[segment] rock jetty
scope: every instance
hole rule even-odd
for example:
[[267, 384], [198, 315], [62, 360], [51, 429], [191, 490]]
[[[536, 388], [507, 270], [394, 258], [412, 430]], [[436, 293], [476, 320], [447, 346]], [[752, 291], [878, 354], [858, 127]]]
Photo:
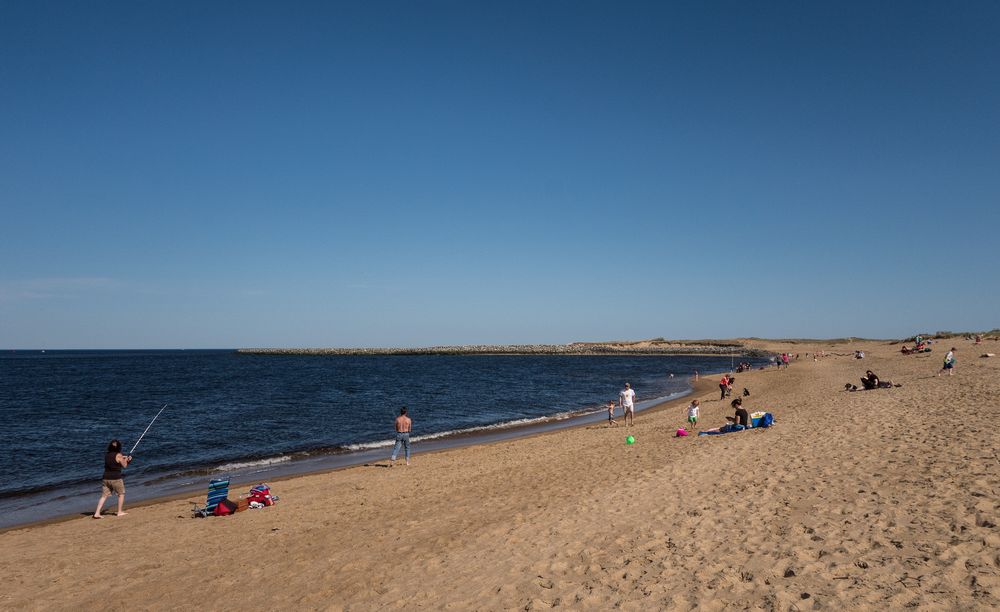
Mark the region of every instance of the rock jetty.
[[733, 355], [749, 357], [766, 356], [763, 352], [738, 343], [713, 342], [708, 343], [653, 341], [592, 343], [579, 342], [563, 345], [541, 344], [439, 346], [412, 348], [249, 348], [237, 349], [236, 353], [254, 355], [467, 355], [496, 355], [500, 354], [523, 355], [660, 355], [668, 354], [721, 355]]

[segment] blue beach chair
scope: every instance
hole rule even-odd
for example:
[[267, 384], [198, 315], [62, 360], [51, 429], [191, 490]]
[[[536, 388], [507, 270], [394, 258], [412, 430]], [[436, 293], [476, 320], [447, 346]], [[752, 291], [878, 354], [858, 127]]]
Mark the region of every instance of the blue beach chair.
[[217, 505], [223, 500], [227, 498], [229, 489], [230, 479], [226, 478], [212, 479], [209, 484], [206, 501], [206, 505], [202, 508], [195, 507], [193, 511], [195, 516], [200, 517], [206, 517], [212, 515]]

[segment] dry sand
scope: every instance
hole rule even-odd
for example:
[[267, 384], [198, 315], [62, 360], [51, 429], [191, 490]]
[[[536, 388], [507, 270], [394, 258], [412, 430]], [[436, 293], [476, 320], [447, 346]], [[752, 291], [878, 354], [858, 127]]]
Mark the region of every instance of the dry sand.
[[[273, 483], [279, 505], [224, 518], [190, 519], [191, 498], [134, 508], [125, 518], [83, 518], [0, 533], [0, 609], [353, 609], [536, 609], [557, 606], [573, 609], [893, 609], [914, 606], [936, 609], [987, 610], [1000, 608], [1000, 359], [977, 358], [989, 349], [957, 340], [959, 363], [955, 376], [936, 378], [946, 345], [927, 355], [903, 356], [889, 343], [770, 345], [803, 354], [788, 370], [737, 374], [737, 389], [750, 388], [749, 409], [769, 409], [778, 419], [774, 428], [717, 436], [673, 438], [674, 430], [685, 421], [685, 403], [636, 418], [634, 447], [624, 444], [625, 428], [585, 427], [502, 443], [415, 456], [412, 467], [360, 467]], [[721, 424], [729, 403], [718, 401], [714, 376], [701, 396], [703, 428]], [[851, 393], [842, 390], [869, 368], [903, 388]], [[818, 347], [839, 354], [814, 362], [810, 356]], [[847, 354], [863, 347], [869, 356], [859, 363]]]

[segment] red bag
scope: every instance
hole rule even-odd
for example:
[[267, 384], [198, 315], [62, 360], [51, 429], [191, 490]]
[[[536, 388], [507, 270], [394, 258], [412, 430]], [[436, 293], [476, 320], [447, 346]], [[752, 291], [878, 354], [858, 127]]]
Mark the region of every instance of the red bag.
[[238, 504], [226, 498], [219, 502], [213, 513], [216, 516], [224, 516], [232, 514], [236, 511]]
[[266, 506], [273, 506], [274, 501], [270, 493], [269, 485], [261, 484], [255, 486], [251, 489], [247, 498], [249, 502], [255, 502], [260, 503]]

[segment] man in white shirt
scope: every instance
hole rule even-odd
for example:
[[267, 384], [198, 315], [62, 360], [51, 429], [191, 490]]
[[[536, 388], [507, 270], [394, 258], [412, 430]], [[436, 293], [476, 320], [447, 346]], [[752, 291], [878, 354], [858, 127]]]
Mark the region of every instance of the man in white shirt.
[[634, 424], [634, 407], [635, 393], [630, 387], [630, 383], [625, 383], [625, 388], [619, 393], [619, 406], [621, 406], [623, 410], [625, 422], [626, 426]]

